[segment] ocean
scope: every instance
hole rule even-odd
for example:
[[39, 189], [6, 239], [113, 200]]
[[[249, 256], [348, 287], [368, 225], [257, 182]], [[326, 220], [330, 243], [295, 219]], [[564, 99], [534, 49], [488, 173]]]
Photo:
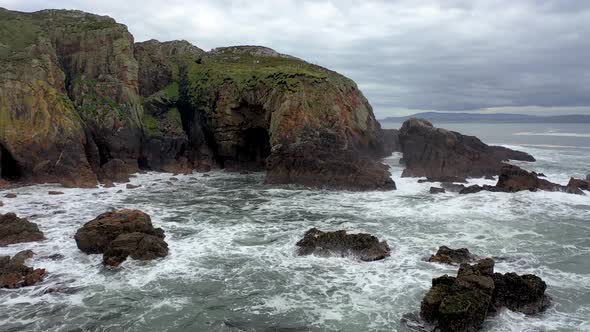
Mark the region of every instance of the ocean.
[[[390, 167], [399, 190], [387, 192], [353, 192], [314, 190], [293, 186], [270, 186], [263, 183], [264, 173], [243, 175], [214, 171], [209, 178], [197, 174], [176, 176], [179, 180], [171, 185], [166, 182], [173, 174], [157, 173], [139, 174], [131, 180], [141, 188], [126, 190], [124, 184], [113, 188], [67, 189], [52, 185], [32, 186], [9, 190], [19, 195], [16, 199], [4, 198], [0, 213], [14, 212], [38, 224], [47, 237], [46, 241], [13, 245], [0, 249], [0, 255], [12, 255], [20, 250], [31, 249], [36, 253], [29, 265], [48, 269], [49, 274], [43, 282], [31, 287], [14, 290], [0, 290], [0, 331], [400, 331], [403, 314], [418, 312], [421, 300], [434, 277], [456, 273], [457, 268], [423, 261], [441, 245], [467, 248], [475, 255], [497, 257], [496, 272], [534, 273], [546, 281], [553, 304], [545, 313], [529, 317], [505, 310], [486, 321], [483, 331], [590, 331], [590, 197], [554, 192], [522, 192], [513, 194], [485, 192], [465, 196], [452, 193], [433, 195], [428, 193], [429, 183], [419, 184], [415, 178], [401, 178], [400, 154], [396, 153], [384, 160]], [[538, 161], [534, 163], [518, 162], [523, 168], [545, 173], [549, 180], [565, 184], [570, 176], [583, 177], [590, 172], [590, 132], [585, 124], [462, 124], [443, 123], [434, 125], [480, 137], [486, 143], [503, 145], [531, 153]], [[86, 255], [77, 249], [73, 236], [78, 228], [101, 213], [120, 208], [140, 209], [151, 215], [154, 225], [165, 230], [170, 252], [168, 257], [151, 262], [128, 261], [116, 270], [103, 268], [100, 255]], [[344, 229], [350, 232], [368, 232], [389, 243], [392, 249], [391, 257], [378, 262], [362, 262], [347, 258], [297, 257], [295, 244], [311, 226], [328, 231]], [[473, 179], [472, 184], [495, 184], [493, 180]], [[42, 256], [61, 254], [64, 258], [55, 262]], [[66, 292], [44, 294], [48, 288], [64, 288]], [[65, 195], [49, 196], [48, 190], [64, 191]], [[389, 128], [399, 128], [400, 124], [385, 124]]]

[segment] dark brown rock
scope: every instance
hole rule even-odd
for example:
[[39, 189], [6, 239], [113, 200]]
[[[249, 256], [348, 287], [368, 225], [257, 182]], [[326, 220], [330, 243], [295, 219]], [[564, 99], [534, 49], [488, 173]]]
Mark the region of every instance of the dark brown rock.
[[438, 250], [435, 255], [431, 255], [428, 261], [433, 262], [449, 264], [457, 264], [470, 263], [475, 261], [476, 257], [472, 254], [471, 254], [467, 248], [453, 249], [445, 246], [441, 246]]
[[3, 207], [4, 205], [4, 204], [1, 200], [0, 202], [0, 207]]
[[482, 325], [487, 315], [488, 308], [491, 302], [494, 286], [491, 271], [493, 271], [493, 260], [487, 259], [475, 265], [462, 264], [456, 278], [445, 276], [433, 279], [431, 288], [422, 301], [420, 315], [426, 321], [435, 325], [438, 330], [442, 332], [477, 331]]
[[160, 228], [154, 228], [148, 215], [138, 210], [118, 210], [118, 211], [103, 213], [93, 220], [87, 223], [77, 231], [74, 237], [79, 249], [88, 254], [93, 254], [104, 253], [110, 243], [120, 235], [123, 234], [137, 232], [164, 238], [164, 231]]
[[436, 187], [430, 187], [430, 191], [429, 189], [430, 194], [435, 194], [444, 193], [446, 192], [445, 189]]
[[512, 160], [534, 161], [533, 157], [525, 153], [511, 150], [503, 147], [488, 146], [475, 137], [463, 135], [459, 133], [435, 127], [427, 120], [413, 118], [404, 122], [399, 133], [399, 138], [405, 166], [402, 176], [407, 177], [419, 177], [423, 176], [436, 177], [440, 176], [477, 177], [499, 175], [503, 161]]
[[495, 286], [492, 304], [492, 311], [496, 311], [504, 306], [510, 310], [523, 313], [529, 315], [536, 314], [546, 309], [550, 303], [549, 297], [545, 294], [546, 284], [542, 279], [534, 275], [529, 274], [520, 276], [515, 273], [505, 273], [507, 274], [494, 273], [493, 276]]
[[6, 198], [17, 198], [17, 195], [13, 193], [9, 193], [4, 196]]
[[26, 219], [17, 217], [14, 213], [10, 213], [6, 214], [0, 214], [0, 246], [6, 246], [12, 244], [25, 242], [40, 241], [45, 239], [44, 235], [35, 223], [30, 222]]
[[50, 191], [49, 190], [48, 195], [63, 195], [64, 193], [65, 192], [57, 191]]
[[314, 227], [306, 232], [303, 239], [297, 242], [298, 249], [297, 251], [298, 255], [310, 255], [346, 257], [350, 256], [355, 257], [363, 261], [373, 261], [383, 259], [390, 255], [390, 248], [386, 241], [379, 241], [376, 237], [369, 234], [362, 233], [356, 234], [347, 234], [344, 230], [332, 232], [322, 232]]
[[126, 187], [126, 189], [135, 189], [141, 187], [141, 185], [139, 185], [127, 184]]
[[585, 194], [580, 190], [584, 190], [589, 191], [590, 189], [590, 180], [586, 180], [578, 179], [571, 177], [566, 187], [566, 191], [569, 193], [581, 194]]
[[541, 190], [548, 191], [563, 191], [563, 187], [557, 184], [548, 181], [544, 179], [540, 179], [534, 173], [524, 170], [517, 166], [505, 164], [503, 165], [496, 187], [505, 192], [514, 192], [526, 190], [533, 191]]
[[421, 302], [420, 318], [433, 325], [436, 331], [447, 332], [478, 331], [489, 313], [493, 313], [502, 307], [528, 314], [535, 314], [545, 309], [549, 305], [549, 300], [545, 294], [546, 284], [539, 278], [533, 275], [519, 276], [513, 273], [501, 274], [493, 272], [494, 262], [491, 258], [486, 258], [473, 265], [461, 264], [456, 277], [444, 276], [432, 279], [432, 287]]
[[386, 154], [386, 155], [390, 155], [394, 152], [401, 152], [401, 147], [399, 141], [399, 130], [395, 129], [382, 129], [383, 133], [383, 138]]
[[45, 269], [35, 269], [25, 265], [25, 261], [33, 256], [33, 252], [29, 250], [25, 251], [21, 251], [11, 258], [8, 256], [0, 256], [0, 288], [7, 288], [11, 289], [29, 286], [33, 285], [43, 280], [46, 274]]
[[134, 259], [139, 260], [150, 260], [167, 256], [168, 252], [168, 245], [161, 237], [138, 232], [134, 232], [120, 235], [110, 243], [104, 253], [103, 262], [105, 265], [116, 266], [120, 265], [129, 256]]

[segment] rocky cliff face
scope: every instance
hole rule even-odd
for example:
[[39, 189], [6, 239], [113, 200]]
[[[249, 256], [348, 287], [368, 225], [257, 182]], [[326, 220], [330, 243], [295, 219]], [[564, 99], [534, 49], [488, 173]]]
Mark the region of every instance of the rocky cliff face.
[[161, 43], [153, 40], [135, 44], [126, 27], [109, 18], [76, 11], [49, 10], [33, 13], [20, 13], [0, 9], [0, 60], [5, 69], [0, 75], [0, 174], [4, 179], [28, 182], [59, 182], [74, 186], [93, 186], [97, 181], [124, 181], [127, 174], [142, 168], [175, 172], [220, 167], [231, 169], [266, 169], [268, 183], [295, 183], [320, 187], [362, 189], [392, 189], [394, 185], [385, 166], [377, 162], [385, 153], [381, 128], [375, 119], [370, 105], [352, 81], [336, 73], [264, 47], [248, 46], [220, 48], [207, 53], [184, 41]]

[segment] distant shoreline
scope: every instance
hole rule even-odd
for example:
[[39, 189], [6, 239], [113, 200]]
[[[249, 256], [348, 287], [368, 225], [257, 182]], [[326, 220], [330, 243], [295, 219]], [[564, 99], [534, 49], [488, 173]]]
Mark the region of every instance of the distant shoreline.
[[399, 122], [403, 122], [408, 119], [413, 117], [422, 118], [439, 123], [590, 123], [590, 115], [573, 114], [554, 116], [540, 116], [502, 113], [494, 114], [460, 113], [425, 112], [401, 117], [389, 117], [378, 120], [382, 123]]

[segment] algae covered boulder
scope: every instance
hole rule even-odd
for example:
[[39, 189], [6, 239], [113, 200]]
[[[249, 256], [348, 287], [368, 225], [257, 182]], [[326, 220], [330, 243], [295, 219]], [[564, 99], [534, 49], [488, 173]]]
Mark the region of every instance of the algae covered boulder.
[[390, 255], [390, 248], [386, 241], [381, 241], [376, 237], [366, 233], [350, 234], [343, 230], [332, 232], [325, 232], [321, 231], [316, 228], [312, 228], [306, 232], [303, 238], [295, 244], [298, 246], [297, 253], [302, 256], [314, 254], [315, 255], [326, 257], [332, 256], [341, 257], [352, 257], [357, 258], [363, 261], [374, 261], [384, 259]]

